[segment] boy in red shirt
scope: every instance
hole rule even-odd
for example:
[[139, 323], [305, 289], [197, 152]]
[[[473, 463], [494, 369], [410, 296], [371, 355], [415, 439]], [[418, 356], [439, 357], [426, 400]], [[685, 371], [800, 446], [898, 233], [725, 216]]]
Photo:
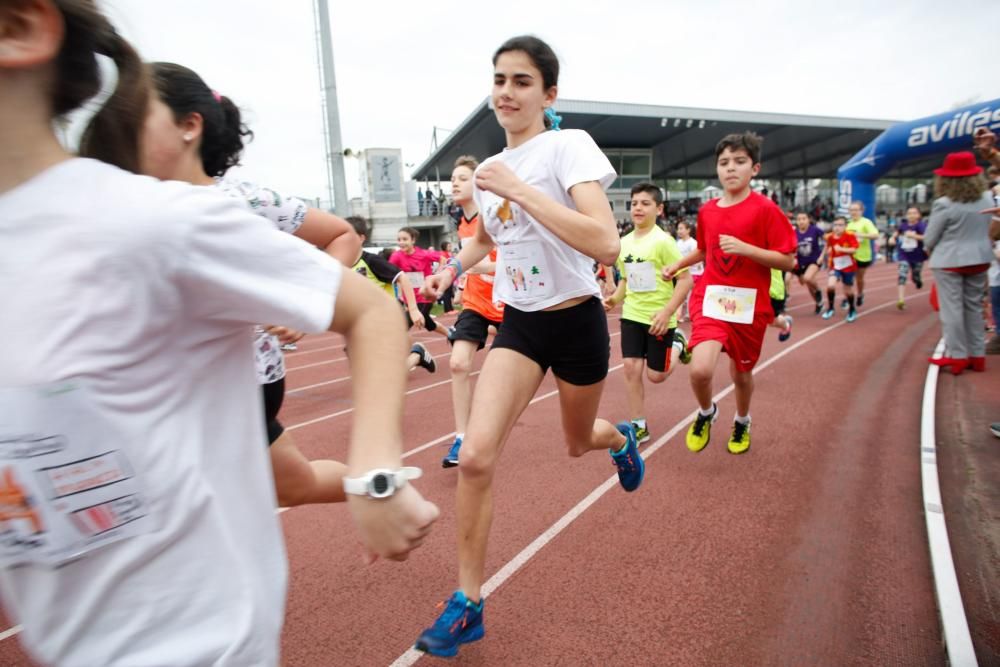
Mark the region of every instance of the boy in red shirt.
[[859, 242], [856, 236], [850, 232], [846, 231], [846, 219], [839, 216], [833, 220], [832, 231], [826, 235], [825, 240], [831, 272], [828, 280], [827, 289], [828, 308], [822, 314], [823, 319], [831, 319], [835, 313], [836, 286], [838, 282], [843, 286], [843, 290], [849, 309], [846, 319], [850, 323], [857, 319], [854, 285], [858, 265], [854, 256], [859, 247]]
[[724, 191], [723, 196], [706, 204], [699, 210], [697, 225], [697, 249], [678, 262], [663, 269], [664, 279], [671, 279], [681, 270], [702, 261], [705, 265], [703, 276], [694, 289], [689, 305], [692, 323], [692, 332], [689, 345], [693, 352], [690, 379], [700, 410], [686, 437], [687, 448], [697, 453], [708, 445], [712, 423], [718, 418], [718, 407], [712, 401], [712, 380], [720, 353], [724, 350], [730, 358], [730, 373], [734, 383], [737, 413], [727, 451], [733, 454], [745, 453], [750, 447], [750, 405], [753, 389], [752, 370], [759, 358], [767, 326], [774, 318], [769, 296], [771, 268], [789, 272], [794, 268], [797, 238], [785, 214], [768, 198], [752, 191], [749, 183], [760, 171], [761, 138], [750, 132], [725, 136], [716, 146], [717, 173]]

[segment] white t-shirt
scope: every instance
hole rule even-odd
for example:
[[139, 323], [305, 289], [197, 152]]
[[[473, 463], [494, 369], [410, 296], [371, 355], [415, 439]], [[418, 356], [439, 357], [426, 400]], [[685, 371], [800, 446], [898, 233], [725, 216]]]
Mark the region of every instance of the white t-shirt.
[[[307, 205], [300, 199], [293, 197], [285, 197], [272, 190], [247, 181], [240, 180], [233, 177], [216, 178], [216, 187], [233, 198], [245, 202], [252, 212], [268, 220], [278, 229], [289, 234], [295, 234], [302, 224], [308, 211]], [[275, 336], [269, 334], [259, 325], [254, 331], [255, 364], [258, 382], [262, 384], [269, 384], [284, 378], [286, 373], [280, 340]]]
[[[682, 256], [685, 257], [693, 252], [697, 249], [697, 241], [692, 237], [685, 239], [678, 239], [676, 242]], [[697, 275], [701, 275], [704, 271], [704, 262], [698, 262], [690, 267], [689, 271], [692, 276]]]
[[996, 251], [1000, 250], [1000, 240], [993, 242], [994, 258], [991, 263], [988, 273], [988, 283], [990, 287], [1000, 287], [1000, 260], [997, 259], [995, 255]]
[[[592, 272], [593, 260], [569, 246], [517, 205], [477, 187], [473, 193], [487, 231], [498, 247], [498, 258], [494, 281], [494, 299], [524, 311], [538, 311], [579, 296], [601, 294]], [[580, 130], [545, 131], [517, 148], [508, 149], [487, 159], [479, 168], [496, 160], [504, 162], [524, 182], [561, 204], [576, 209], [569, 192], [571, 187], [583, 182], [596, 181], [605, 189], [614, 181], [615, 173], [608, 159], [586, 132]]]
[[[8, 520], [0, 544], [0, 590], [8, 617], [23, 626], [21, 639], [35, 661], [69, 667], [160, 665], [277, 665], [284, 608], [287, 570], [250, 343], [254, 322], [280, 322], [311, 333], [328, 328], [343, 269], [334, 259], [274, 227], [213, 189], [137, 176], [92, 160], [76, 159], [59, 164], [0, 197], [0, 284], [6, 286], [0, 320], [5, 339], [0, 398], [0, 483], [21, 494], [36, 520]], [[76, 536], [70, 560], [53, 565], [39, 562], [59, 536]], [[59, 408], [72, 402], [76, 413]]]

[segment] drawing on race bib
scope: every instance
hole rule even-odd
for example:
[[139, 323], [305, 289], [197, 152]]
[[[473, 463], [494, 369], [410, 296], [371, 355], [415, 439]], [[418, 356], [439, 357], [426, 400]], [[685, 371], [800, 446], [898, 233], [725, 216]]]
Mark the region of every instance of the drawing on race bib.
[[757, 291], [752, 288], [742, 288], [719, 285], [710, 285], [706, 289], [703, 305], [703, 314], [708, 317], [724, 321], [743, 324], [749, 324], [753, 322], [755, 312]]
[[496, 217], [505, 225], [513, 220], [513, 215], [510, 202], [506, 199], [504, 199], [501, 204], [496, 213]]
[[[5, 535], [4, 540], [9, 539], [8, 533], [12, 532], [16, 536], [36, 535], [45, 531], [43, 519], [34, 502], [17, 478], [13, 467], [9, 466], [4, 468], [0, 483], [0, 534]], [[31, 529], [27, 534], [18, 530], [19, 526], [23, 527], [24, 523]]]

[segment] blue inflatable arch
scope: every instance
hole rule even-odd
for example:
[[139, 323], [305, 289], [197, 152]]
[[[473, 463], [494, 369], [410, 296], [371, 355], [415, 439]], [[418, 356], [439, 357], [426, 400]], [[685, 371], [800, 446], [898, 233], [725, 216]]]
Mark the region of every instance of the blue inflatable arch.
[[838, 169], [838, 211], [845, 214], [850, 203], [856, 199], [863, 203], [868, 217], [875, 219], [875, 183], [900, 162], [961, 150], [972, 150], [972, 135], [979, 127], [988, 127], [1000, 136], [1000, 99], [978, 103], [942, 114], [895, 125], [886, 130]]

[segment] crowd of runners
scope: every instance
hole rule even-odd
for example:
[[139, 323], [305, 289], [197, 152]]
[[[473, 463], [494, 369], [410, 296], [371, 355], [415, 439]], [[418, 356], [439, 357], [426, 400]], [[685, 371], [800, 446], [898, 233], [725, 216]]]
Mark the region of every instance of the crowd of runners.
[[[362, 218], [341, 219], [274, 190], [229, 177], [251, 133], [234, 102], [179, 63], [144, 63], [90, 0], [28, 0], [0, 4], [0, 268], [7, 284], [2, 321], [16, 355], [5, 364], [9, 380], [1, 389], [0, 592], [30, 655], [45, 665], [277, 664], [288, 571], [276, 506], [347, 502], [368, 558], [405, 559], [431, 531], [439, 512], [412, 484], [422, 473], [401, 463], [403, 399], [408, 372], [437, 369], [425, 346], [407, 338], [407, 329], [434, 332], [449, 339], [455, 438], [442, 453], [442, 466], [457, 476], [456, 590], [414, 644], [422, 651], [445, 657], [484, 635], [483, 581], [492, 519], [495, 472], [504, 444], [550, 369], [560, 397], [562, 436], [569, 456], [606, 455], [625, 492], [635, 492], [646, 480], [640, 445], [651, 439], [644, 382], [665, 383], [679, 364], [688, 364], [691, 400], [699, 410], [684, 439], [691, 453], [707, 448], [721, 409], [712, 401], [715, 370], [725, 354], [737, 399], [726, 448], [737, 456], [751, 449], [753, 374], [769, 327], [785, 342], [794, 326], [783, 305], [793, 280], [807, 288], [818, 318], [855, 321], [865, 302], [865, 277], [879, 232], [857, 201], [824, 232], [808, 212], [786, 211], [750, 186], [762, 167], [762, 138], [748, 132], [721, 136], [714, 152], [722, 193], [671, 235], [656, 225], [665, 205], [660, 187], [644, 182], [631, 188], [631, 231], [621, 239], [605, 192], [617, 174], [587, 132], [562, 128], [556, 111], [559, 62], [549, 45], [531, 35], [510, 38], [493, 54], [492, 105], [507, 142], [501, 154], [458, 158], [452, 174], [452, 196], [460, 211], [458, 253], [419, 248], [419, 231], [404, 226], [389, 257], [362, 250], [370, 225]], [[978, 169], [951, 157], [937, 177], [952, 187], [949, 209], [937, 202], [931, 217], [912, 207], [898, 230], [900, 311], [908, 282], [923, 290], [927, 250], [955, 243], [948, 229], [961, 227], [971, 249], [932, 253], [952, 371], [984, 370], [981, 310], [978, 334], [968, 318], [985, 286], [989, 196], [967, 197]], [[351, 369], [354, 415], [348, 461], [307, 460], [279, 420], [284, 391], [283, 348], [311, 332], [343, 333]], [[88, 125], [76, 156], [59, 144], [52, 123], [96, 95], [101, 79], [97, 56], [109, 57], [118, 69], [118, 85]], [[607, 383], [611, 347], [607, 313], [619, 314], [625, 386]], [[437, 324], [432, 306], [455, 288], [462, 307], [453, 328]], [[603, 391], [625, 391], [629, 414], [598, 416]], [[79, 531], [79, 512], [101, 511], [101, 530]], [[470, 380], [475, 354], [489, 345], [475, 388]], [[63, 493], [43, 493], [41, 477]], [[603, 285], [595, 279], [594, 264], [605, 267]]]

